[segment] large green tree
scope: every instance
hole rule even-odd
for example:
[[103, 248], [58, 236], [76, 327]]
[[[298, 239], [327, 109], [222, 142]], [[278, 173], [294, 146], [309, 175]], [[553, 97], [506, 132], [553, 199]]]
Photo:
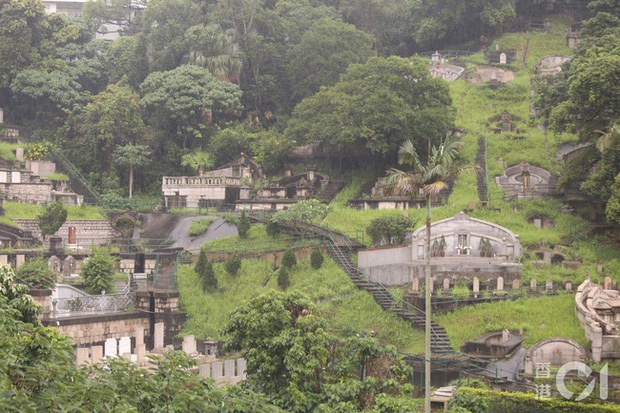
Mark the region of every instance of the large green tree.
[[134, 168], [147, 165], [152, 161], [151, 156], [151, 149], [145, 145], [128, 144], [123, 146], [117, 146], [113, 154], [114, 163], [129, 167], [129, 198], [133, 198], [134, 178]]
[[359, 148], [364, 148], [372, 155], [384, 155], [396, 152], [398, 146], [408, 139], [412, 139], [416, 145], [426, 145], [428, 137], [444, 136], [455, 120], [448, 85], [442, 80], [430, 77], [426, 62], [416, 58], [408, 59], [391, 57], [387, 58], [373, 58], [362, 64], [351, 65], [335, 86], [324, 88], [316, 94], [304, 100], [296, 107], [286, 132], [299, 143], [318, 141], [323, 143], [324, 151], [343, 156], [359, 153]]
[[169, 71], [151, 73], [140, 86], [142, 95], [141, 104], [145, 111], [148, 122], [161, 132], [160, 139], [173, 139], [176, 145], [181, 149], [192, 148], [205, 142], [205, 134], [209, 126], [238, 118], [241, 107], [240, 101], [241, 91], [237, 85], [230, 83], [218, 81], [207, 69], [190, 65], [183, 65]]
[[345, 72], [349, 65], [355, 63], [363, 63], [372, 56], [372, 37], [366, 33], [349, 24], [327, 18], [323, 18], [315, 22], [302, 36], [300, 42], [291, 48], [288, 54], [289, 65], [288, 69], [294, 92], [292, 98], [294, 104], [306, 97], [318, 92], [321, 86], [332, 86], [337, 83], [340, 74]]

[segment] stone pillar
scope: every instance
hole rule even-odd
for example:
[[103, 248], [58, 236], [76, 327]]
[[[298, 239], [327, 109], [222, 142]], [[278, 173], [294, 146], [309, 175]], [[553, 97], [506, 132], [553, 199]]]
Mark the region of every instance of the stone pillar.
[[503, 291], [504, 289], [504, 280], [501, 276], [497, 278], [497, 290], [499, 291]]
[[196, 341], [194, 336], [193, 335], [190, 335], [183, 337], [182, 349], [185, 353], [189, 355], [197, 353], [196, 352]]
[[210, 378], [211, 376], [211, 365], [209, 364], [204, 364], [199, 366], [199, 374], [201, 377], [205, 377]]
[[25, 259], [25, 255], [23, 254], [16, 254], [16, 269], [18, 269], [23, 263], [24, 265]]
[[113, 357], [117, 356], [118, 354], [117, 338], [110, 338], [105, 341], [104, 350], [104, 355], [106, 358]]
[[237, 359], [237, 375], [241, 377], [244, 381], [246, 377], [246, 369], [247, 371], [246, 364], [246, 359], [244, 358], [241, 358]]
[[211, 377], [216, 381], [216, 383], [220, 382], [222, 377], [223, 371], [222, 372], [223, 367], [223, 363], [218, 361], [211, 364], [212, 373]]
[[129, 355], [131, 355], [131, 341], [130, 337], [122, 337], [119, 341], [118, 350], [118, 354], [123, 357], [124, 357], [128, 354]]
[[160, 323], [155, 323], [154, 332], [154, 350], [159, 351], [163, 351], [164, 347], [164, 332], [165, 324], [162, 322], [158, 322]]
[[103, 357], [103, 347], [101, 346], [92, 346], [91, 349], [91, 362], [94, 364], [100, 362]]
[[419, 294], [419, 279], [417, 276], [413, 278], [412, 287], [412, 293], [415, 294]]
[[89, 348], [79, 347], [76, 350], [76, 364], [79, 365], [85, 364], [90, 361], [90, 354]]

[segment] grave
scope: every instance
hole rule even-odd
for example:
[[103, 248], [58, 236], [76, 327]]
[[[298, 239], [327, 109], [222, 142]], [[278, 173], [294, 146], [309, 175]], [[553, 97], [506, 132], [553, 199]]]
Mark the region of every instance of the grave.
[[542, 168], [531, 165], [527, 162], [522, 163], [506, 168], [501, 175], [495, 178], [496, 184], [504, 189], [504, 200], [520, 199], [543, 198], [549, 198], [557, 196], [557, 177], [552, 176], [549, 172]]

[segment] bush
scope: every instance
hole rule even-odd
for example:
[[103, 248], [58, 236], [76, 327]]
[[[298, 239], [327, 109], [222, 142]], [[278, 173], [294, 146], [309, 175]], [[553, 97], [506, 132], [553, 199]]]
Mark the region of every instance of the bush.
[[322, 265], [324, 261], [324, 257], [320, 249], [319, 248], [315, 248], [312, 252], [310, 258], [311, 265], [313, 269], [318, 270]]
[[192, 221], [189, 226], [188, 230], [188, 234], [192, 239], [197, 237], [203, 234], [207, 231], [213, 220], [208, 218], [200, 218]]
[[38, 225], [44, 238], [48, 235], [53, 235], [65, 222], [67, 218], [68, 212], [60, 200], [49, 205], [37, 218]]
[[289, 269], [284, 266], [280, 267], [280, 268], [278, 272], [277, 279], [277, 283], [279, 287], [283, 290], [285, 290], [289, 287], [290, 283]]
[[18, 268], [16, 272], [16, 277], [18, 281], [27, 285], [31, 288], [40, 289], [53, 289], [57, 280], [56, 274], [48, 268], [47, 262], [42, 257], [37, 257], [36, 259], [27, 261]]
[[410, 218], [402, 216], [385, 216], [373, 219], [366, 229], [366, 233], [370, 236], [374, 245], [395, 244], [399, 244], [403, 243], [408, 229], [414, 226], [414, 222]]
[[217, 290], [217, 280], [213, 266], [213, 265], [208, 259], [204, 250], [201, 250], [198, 261], [195, 266], [194, 269], [200, 281], [202, 288], [204, 292], [211, 292]]
[[277, 221], [272, 221], [270, 220], [267, 224], [265, 229], [268, 236], [270, 236], [274, 238], [278, 236], [281, 232], [280, 227]]
[[232, 276], [236, 275], [241, 266], [241, 259], [239, 255], [239, 254], [235, 253], [232, 258], [225, 262], [225, 269], [228, 274]]
[[109, 249], [105, 248], [96, 248], [91, 255], [86, 263], [81, 270], [81, 274], [84, 279], [85, 290], [90, 294], [100, 294], [104, 291], [109, 293], [114, 291], [114, 284], [113, 280], [116, 267], [116, 261], [114, 257], [110, 255]]
[[289, 247], [284, 253], [282, 259], [281, 266], [289, 268], [289, 269], [293, 267], [297, 264], [297, 261], [295, 256], [292, 250]]
[[251, 224], [245, 213], [245, 210], [242, 210], [241, 213], [239, 220], [236, 225], [239, 236], [243, 239], [246, 239], [248, 235], [248, 232], [251, 226]]

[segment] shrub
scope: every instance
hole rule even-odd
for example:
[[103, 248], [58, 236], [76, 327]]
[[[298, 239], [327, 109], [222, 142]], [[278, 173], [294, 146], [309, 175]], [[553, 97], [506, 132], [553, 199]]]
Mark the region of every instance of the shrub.
[[241, 213], [240, 217], [236, 225], [239, 236], [243, 239], [246, 239], [248, 235], [248, 232], [251, 226], [251, 224], [245, 213], [245, 210], [242, 210]]
[[200, 281], [202, 288], [204, 292], [211, 292], [217, 290], [217, 280], [213, 266], [212, 262], [208, 260], [208, 259], [204, 250], [201, 250], [198, 261], [195, 266], [194, 269]]
[[291, 268], [297, 264], [297, 261], [295, 256], [292, 250], [289, 247], [284, 253], [282, 257], [282, 259], [281, 266], [286, 267], [290, 269]]
[[66, 221], [68, 212], [60, 200], [59, 200], [46, 207], [45, 209], [37, 218], [38, 225], [41, 230], [43, 237], [54, 234]]
[[322, 265], [324, 261], [324, 257], [320, 249], [319, 248], [315, 248], [312, 252], [310, 258], [311, 265], [313, 269], [318, 270]]
[[267, 224], [265, 229], [268, 236], [270, 236], [274, 238], [278, 236], [281, 232], [279, 224], [275, 221], [270, 220]]
[[235, 276], [241, 266], [241, 259], [239, 255], [239, 254], [235, 253], [232, 258], [225, 262], [225, 269], [228, 274], [232, 276]]
[[85, 290], [90, 294], [101, 294], [102, 291], [110, 292], [114, 292], [114, 286], [113, 279], [116, 267], [116, 261], [114, 257], [110, 255], [109, 249], [105, 248], [96, 248], [91, 255], [86, 263], [81, 270], [81, 274], [84, 279]]
[[290, 283], [289, 269], [284, 266], [280, 267], [280, 268], [278, 272], [277, 279], [277, 283], [279, 287], [283, 290], [285, 290], [289, 287]]
[[19, 267], [19, 268], [16, 272], [16, 277], [18, 281], [27, 285], [31, 288], [42, 289], [50, 289], [55, 286], [57, 279], [56, 274], [48, 268], [47, 262], [42, 257], [37, 257], [36, 259], [27, 261]]
[[372, 238], [373, 245], [394, 244], [398, 244], [403, 243], [408, 229], [413, 227], [414, 223], [410, 218], [403, 216], [392, 216], [385, 216], [373, 219], [366, 229], [366, 233]]

